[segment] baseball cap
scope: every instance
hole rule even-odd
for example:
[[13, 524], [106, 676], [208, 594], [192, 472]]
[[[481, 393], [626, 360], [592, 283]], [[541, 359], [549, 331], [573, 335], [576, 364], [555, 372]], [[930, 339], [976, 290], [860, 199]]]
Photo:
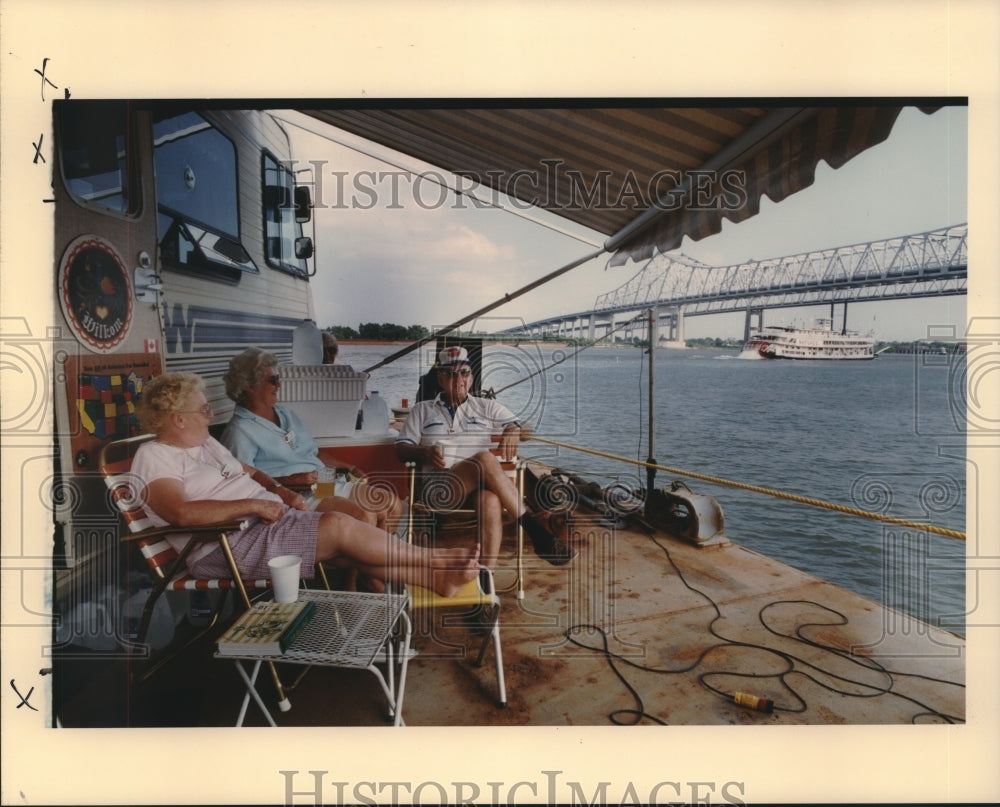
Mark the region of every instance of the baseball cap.
[[439, 367], [447, 367], [463, 363], [469, 364], [468, 354], [466, 348], [454, 346], [448, 347], [440, 351], [438, 355], [438, 361]]

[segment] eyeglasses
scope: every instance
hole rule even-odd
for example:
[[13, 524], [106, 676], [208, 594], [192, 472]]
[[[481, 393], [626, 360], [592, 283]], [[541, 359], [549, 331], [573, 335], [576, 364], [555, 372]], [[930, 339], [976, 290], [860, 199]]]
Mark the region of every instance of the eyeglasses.
[[214, 413], [210, 405], [207, 404], [197, 409], [189, 410], [177, 410], [176, 414], [201, 414], [207, 417], [212, 417]]
[[266, 381], [276, 387], [281, 385], [281, 379], [279, 375], [275, 374], [267, 378]]
[[466, 367], [461, 369], [455, 370], [443, 369], [439, 371], [443, 376], [452, 378], [457, 377], [467, 377], [471, 375], [472, 371]]

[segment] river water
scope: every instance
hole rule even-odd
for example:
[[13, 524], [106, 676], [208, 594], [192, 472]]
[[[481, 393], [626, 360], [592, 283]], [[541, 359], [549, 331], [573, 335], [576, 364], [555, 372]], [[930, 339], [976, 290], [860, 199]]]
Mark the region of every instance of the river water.
[[[869, 362], [794, 362], [739, 359], [734, 350], [657, 350], [655, 362], [655, 461], [660, 465], [965, 532], [965, 461], [964, 358], [951, 356], [882, 355]], [[783, 500], [776, 497], [659, 471], [654, 484], [661, 488], [680, 478], [695, 492], [715, 496], [724, 511], [726, 536], [732, 541], [959, 634], [965, 632], [965, 543], [957, 539]], [[574, 354], [574, 347], [534, 346], [486, 346], [481, 383], [544, 437], [643, 462], [648, 456], [648, 356], [643, 350], [626, 347], [595, 348]], [[563, 448], [528, 441], [522, 455], [574, 471], [605, 486], [616, 482], [632, 488], [646, 485], [645, 469]], [[416, 396], [417, 379], [431, 364], [434, 351], [426, 347], [373, 372], [368, 389], [377, 389], [392, 407]], [[343, 345], [338, 361], [363, 371], [400, 348], [396, 345]]]

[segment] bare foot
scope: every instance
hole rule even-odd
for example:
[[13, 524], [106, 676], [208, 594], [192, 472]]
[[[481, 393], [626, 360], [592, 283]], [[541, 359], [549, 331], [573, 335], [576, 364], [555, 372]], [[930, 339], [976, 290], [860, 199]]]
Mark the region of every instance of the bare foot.
[[476, 577], [481, 566], [478, 562], [470, 559], [468, 566], [462, 569], [438, 570], [434, 571], [434, 590], [443, 597], [454, 597], [467, 583]]
[[473, 550], [461, 550], [465, 557], [463, 563], [461, 556], [456, 556], [453, 560], [440, 564], [433, 572], [434, 590], [443, 597], [451, 597], [457, 594], [465, 584], [476, 577], [480, 568], [479, 557], [479, 545], [477, 544]]

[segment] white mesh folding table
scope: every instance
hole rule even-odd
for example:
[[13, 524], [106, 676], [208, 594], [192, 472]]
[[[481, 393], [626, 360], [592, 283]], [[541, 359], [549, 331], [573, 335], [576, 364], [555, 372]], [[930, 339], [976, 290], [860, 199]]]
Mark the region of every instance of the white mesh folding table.
[[[215, 654], [216, 658], [232, 660], [247, 690], [235, 726], [242, 726], [250, 700], [255, 701], [272, 727], [276, 723], [256, 688], [256, 680], [262, 663], [268, 661], [308, 666], [322, 666], [365, 669], [375, 675], [388, 701], [390, 718], [396, 726], [403, 724], [401, 715], [407, 668], [410, 653], [411, 623], [406, 608], [410, 598], [404, 594], [300, 590], [298, 599], [313, 601], [317, 607], [306, 626], [284, 653], [266, 656]], [[288, 711], [292, 706], [287, 698], [278, 704], [281, 711]], [[253, 663], [249, 672], [243, 664], [248, 661]], [[385, 676], [377, 664], [386, 666]]]

